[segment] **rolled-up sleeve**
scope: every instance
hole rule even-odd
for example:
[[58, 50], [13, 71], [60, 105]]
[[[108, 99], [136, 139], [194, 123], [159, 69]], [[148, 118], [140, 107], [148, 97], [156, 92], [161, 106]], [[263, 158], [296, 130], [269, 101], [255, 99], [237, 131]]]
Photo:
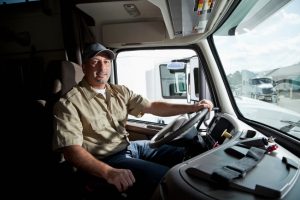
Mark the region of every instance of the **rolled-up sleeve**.
[[128, 91], [129, 98], [128, 103], [128, 113], [136, 117], [142, 117], [144, 113], [142, 112], [144, 108], [150, 105], [150, 101], [146, 98], [129, 90]]
[[71, 102], [65, 99], [62, 99], [56, 103], [53, 110], [54, 114], [54, 129], [53, 146], [53, 150], [57, 150], [63, 147], [69, 146], [72, 145], [82, 145], [83, 143], [82, 124], [80, 120], [79, 116], [75, 107]]

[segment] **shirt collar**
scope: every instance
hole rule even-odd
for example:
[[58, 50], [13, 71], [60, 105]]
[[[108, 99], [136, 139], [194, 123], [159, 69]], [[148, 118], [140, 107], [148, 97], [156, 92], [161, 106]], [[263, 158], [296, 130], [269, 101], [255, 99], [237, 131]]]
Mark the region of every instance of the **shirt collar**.
[[[80, 82], [79, 84], [82, 89], [84, 94], [87, 98], [89, 100], [90, 100], [95, 97], [98, 93], [94, 91], [85, 79], [83, 78]], [[113, 91], [108, 83], [107, 83], [105, 87], [106, 87], [106, 93], [109, 93], [112, 98], [114, 95]]]

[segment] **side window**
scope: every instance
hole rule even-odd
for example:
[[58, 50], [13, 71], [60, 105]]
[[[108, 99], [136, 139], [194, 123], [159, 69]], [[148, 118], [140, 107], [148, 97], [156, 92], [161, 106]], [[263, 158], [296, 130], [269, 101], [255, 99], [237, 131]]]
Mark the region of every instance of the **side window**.
[[[150, 100], [154, 101], [158, 100], [176, 103], [188, 103], [187, 99], [190, 94], [188, 94], [189, 88], [192, 84], [188, 85], [188, 81], [191, 71], [191, 61], [194, 67], [193, 70], [198, 67], [198, 58], [196, 52], [191, 49], [153, 49], [149, 50], [139, 50], [123, 51], [118, 54], [116, 60], [116, 83], [118, 84], [125, 85], [134, 92], [142, 95]], [[130, 115], [128, 119], [133, 119], [158, 123], [168, 123], [173, 120], [176, 116], [170, 117], [159, 117], [148, 114], [146, 114], [141, 118], [136, 118]], [[193, 90], [200, 87], [192, 85]], [[197, 62], [195, 62], [195, 58], [197, 58]], [[193, 83], [198, 82], [193, 80]]]

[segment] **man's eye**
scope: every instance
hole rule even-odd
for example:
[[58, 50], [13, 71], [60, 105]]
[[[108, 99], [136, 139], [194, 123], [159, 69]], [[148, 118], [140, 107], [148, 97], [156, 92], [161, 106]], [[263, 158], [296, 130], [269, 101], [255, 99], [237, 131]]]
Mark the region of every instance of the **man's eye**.
[[91, 65], [95, 65], [99, 62], [96, 60], [91, 60], [90, 63]]

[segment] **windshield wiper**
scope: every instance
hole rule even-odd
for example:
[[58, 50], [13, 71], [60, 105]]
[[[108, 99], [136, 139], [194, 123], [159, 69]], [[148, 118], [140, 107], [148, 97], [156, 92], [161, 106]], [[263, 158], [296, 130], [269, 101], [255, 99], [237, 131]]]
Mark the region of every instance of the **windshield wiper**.
[[300, 127], [300, 119], [298, 122], [294, 122], [289, 120], [280, 120], [281, 122], [288, 123], [288, 125], [281, 127], [280, 130], [285, 132], [289, 132], [292, 128], [296, 127]]

